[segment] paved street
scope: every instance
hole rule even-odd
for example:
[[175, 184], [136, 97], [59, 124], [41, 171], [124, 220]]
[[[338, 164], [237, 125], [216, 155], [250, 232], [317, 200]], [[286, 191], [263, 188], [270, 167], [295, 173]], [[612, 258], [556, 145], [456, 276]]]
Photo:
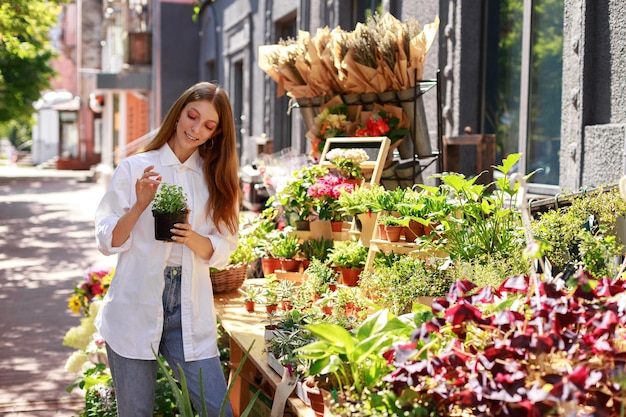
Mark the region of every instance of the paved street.
[[92, 265], [110, 265], [114, 260], [103, 256], [96, 250], [93, 234], [93, 212], [104, 190], [103, 186], [89, 181], [89, 172], [42, 170], [31, 168], [0, 166], [0, 416], [11, 417], [77, 416], [83, 402], [79, 391], [69, 394], [65, 390], [76, 378], [64, 371], [64, 364], [73, 349], [62, 346], [63, 336], [69, 328], [78, 325], [79, 318], [71, 314], [67, 307], [67, 300], [75, 282], [81, 279], [84, 271]]

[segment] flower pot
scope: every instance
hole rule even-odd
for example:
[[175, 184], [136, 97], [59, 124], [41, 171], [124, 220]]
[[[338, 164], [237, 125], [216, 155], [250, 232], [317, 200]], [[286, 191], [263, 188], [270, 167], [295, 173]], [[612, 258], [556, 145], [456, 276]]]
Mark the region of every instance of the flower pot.
[[382, 224], [378, 224], [379, 231], [379, 235], [380, 239], [385, 240], [387, 240], [386, 226]]
[[387, 236], [387, 240], [390, 242], [396, 242], [400, 241], [400, 237], [402, 233], [404, 227], [399, 225], [387, 225], [386, 224], [385, 229]]
[[332, 232], [342, 232], [343, 228], [343, 221], [331, 221], [331, 228]]
[[358, 285], [360, 274], [363, 270], [363, 268], [341, 268], [342, 282], [343, 286], [344, 285], [353, 287]]
[[307, 220], [296, 220], [295, 222], [295, 226], [296, 230], [305, 231], [309, 231], [310, 229], [310, 222]]
[[333, 239], [332, 229], [330, 221], [324, 220], [317, 220], [315, 221], [311, 221], [310, 224], [311, 239], [317, 239], [322, 238], [329, 239]]
[[263, 257], [261, 261], [262, 263], [263, 274], [265, 278], [266, 277], [271, 274], [275, 273], [275, 271], [281, 268], [281, 263], [280, 259], [276, 258], [267, 257]]
[[157, 240], [171, 242], [172, 233], [170, 230], [174, 228], [174, 224], [179, 223], [185, 223], [186, 221], [188, 212], [187, 211], [179, 213], [157, 213], [153, 211], [155, 230], [155, 239]]
[[292, 301], [287, 299], [285, 299], [280, 301], [282, 311], [288, 311], [292, 309]]
[[278, 307], [276, 304], [272, 304], [274, 305], [266, 305], [266, 312], [269, 314], [271, 314], [277, 311]]
[[333, 306], [327, 305], [328, 306], [323, 306], [322, 309], [323, 313], [327, 315], [332, 315], [333, 311]]
[[361, 225], [361, 231], [359, 239], [359, 243], [363, 246], [368, 247], [370, 246], [370, 241], [373, 235], [374, 229], [376, 225], [376, 214], [370, 213], [362, 213], [357, 215], [357, 217]]
[[312, 385], [312, 383], [306, 380], [303, 384], [303, 388], [305, 391], [310, 402], [311, 407], [316, 417], [324, 417], [324, 400], [321, 391]]
[[416, 239], [424, 234], [424, 228], [421, 223], [414, 220], [411, 220], [408, 225], [404, 230], [406, 239], [409, 242], [414, 242]]
[[255, 302], [253, 301], [245, 301], [245, 308], [247, 312], [252, 313], [255, 311]]
[[298, 272], [299, 270], [300, 265], [300, 261], [296, 259], [282, 259], [280, 260], [281, 268], [282, 270], [288, 272]]

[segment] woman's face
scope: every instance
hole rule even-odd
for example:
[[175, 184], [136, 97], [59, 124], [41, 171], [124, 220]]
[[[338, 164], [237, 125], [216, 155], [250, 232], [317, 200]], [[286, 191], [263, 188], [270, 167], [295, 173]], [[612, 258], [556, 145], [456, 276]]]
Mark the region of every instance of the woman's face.
[[176, 152], [177, 149], [191, 151], [208, 141], [217, 131], [219, 123], [219, 116], [213, 104], [207, 101], [194, 101], [187, 104], [183, 109], [179, 117], [174, 137], [172, 142], [173, 148]]

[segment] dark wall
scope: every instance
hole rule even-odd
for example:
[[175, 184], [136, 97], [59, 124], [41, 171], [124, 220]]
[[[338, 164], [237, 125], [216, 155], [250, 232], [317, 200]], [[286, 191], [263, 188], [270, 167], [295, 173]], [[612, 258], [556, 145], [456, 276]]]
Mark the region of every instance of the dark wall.
[[160, 63], [161, 113], [163, 118], [169, 109], [169, 108], [182, 92], [199, 80], [198, 59], [198, 51], [200, 50], [199, 25], [192, 20], [193, 12], [193, 4], [163, 3], [161, 5], [161, 47], [160, 53], [161, 59]]

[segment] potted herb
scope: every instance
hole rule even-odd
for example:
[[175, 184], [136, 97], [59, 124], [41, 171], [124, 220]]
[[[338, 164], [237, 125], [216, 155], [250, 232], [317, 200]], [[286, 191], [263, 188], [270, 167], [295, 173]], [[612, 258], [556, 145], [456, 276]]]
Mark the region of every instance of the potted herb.
[[348, 216], [353, 217], [356, 225], [356, 229], [360, 232], [359, 239], [360, 243], [364, 246], [368, 246], [373, 234], [376, 223], [377, 214], [381, 209], [377, 206], [376, 202], [380, 195], [386, 192], [383, 186], [375, 184], [363, 184], [365, 185], [355, 187], [351, 192], [342, 192], [338, 198], [338, 202], [343, 212]]
[[336, 266], [340, 271], [342, 275], [342, 283], [345, 285], [352, 286], [357, 285], [359, 274], [364, 268], [368, 253], [368, 248], [362, 246], [356, 241], [338, 241], [335, 244], [329, 255], [329, 260], [333, 266]]
[[155, 222], [155, 239], [163, 241], [171, 241], [171, 230], [176, 223], [185, 223], [188, 215], [188, 204], [187, 197], [182, 187], [172, 184], [162, 183], [154, 197], [152, 204], [152, 211]]

